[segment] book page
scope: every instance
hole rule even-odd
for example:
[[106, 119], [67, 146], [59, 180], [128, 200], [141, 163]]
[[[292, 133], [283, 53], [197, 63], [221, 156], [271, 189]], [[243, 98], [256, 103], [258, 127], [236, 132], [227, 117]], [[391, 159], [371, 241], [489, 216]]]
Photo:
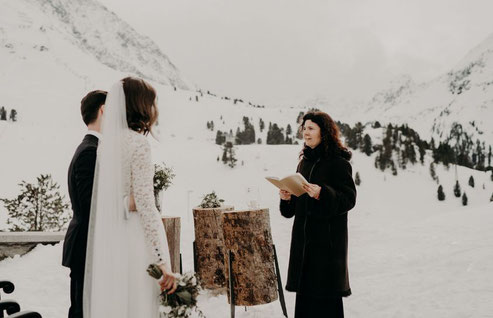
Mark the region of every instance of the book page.
[[274, 177], [266, 177], [266, 179], [278, 188], [283, 190], [290, 191], [289, 188], [288, 188], [282, 184], [278, 178]]
[[299, 173], [296, 173], [296, 174], [286, 177], [279, 181], [283, 184], [283, 185], [287, 187], [291, 193], [298, 197], [306, 192], [303, 188], [303, 184], [307, 184], [308, 183], [304, 177]]
[[304, 177], [299, 173], [297, 173], [286, 177], [280, 180], [274, 177], [266, 177], [267, 180], [280, 189], [285, 190], [289, 192], [298, 197], [307, 192], [303, 188], [303, 183], [308, 183]]

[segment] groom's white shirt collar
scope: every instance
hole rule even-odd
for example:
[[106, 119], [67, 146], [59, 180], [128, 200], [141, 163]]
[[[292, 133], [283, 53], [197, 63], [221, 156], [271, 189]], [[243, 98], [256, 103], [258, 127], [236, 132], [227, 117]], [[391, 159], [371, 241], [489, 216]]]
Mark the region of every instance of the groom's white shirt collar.
[[87, 133], [88, 134], [92, 135], [98, 138], [99, 139], [101, 139], [102, 138], [102, 134], [96, 131], [92, 130], [88, 130]]

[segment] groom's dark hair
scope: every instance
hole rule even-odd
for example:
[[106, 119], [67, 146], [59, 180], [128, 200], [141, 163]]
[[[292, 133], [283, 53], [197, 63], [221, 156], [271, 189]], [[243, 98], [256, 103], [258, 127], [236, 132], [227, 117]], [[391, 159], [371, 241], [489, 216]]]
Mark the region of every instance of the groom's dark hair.
[[88, 93], [81, 101], [81, 113], [84, 123], [88, 125], [96, 120], [98, 112], [101, 106], [105, 104], [107, 93], [108, 92], [100, 90], [96, 90]]

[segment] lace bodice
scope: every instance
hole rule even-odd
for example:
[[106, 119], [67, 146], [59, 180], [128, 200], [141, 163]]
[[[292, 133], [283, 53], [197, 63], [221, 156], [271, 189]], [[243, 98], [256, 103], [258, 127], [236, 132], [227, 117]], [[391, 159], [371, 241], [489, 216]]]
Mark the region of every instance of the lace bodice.
[[155, 205], [154, 190], [153, 186], [154, 166], [151, 160], [151, 148], [149, 143], [145, 136], [129, 129], [124, 141], [124, 166], [128, 177], [125, 182], [125, 188], [129, 195], [133, 194], [137, 212], [144, 230], [146, 242], [153, 257], [154, 264], [165, 265], [168, 271], [171, 271], [169, 251], [166, 235], [161, 216]]

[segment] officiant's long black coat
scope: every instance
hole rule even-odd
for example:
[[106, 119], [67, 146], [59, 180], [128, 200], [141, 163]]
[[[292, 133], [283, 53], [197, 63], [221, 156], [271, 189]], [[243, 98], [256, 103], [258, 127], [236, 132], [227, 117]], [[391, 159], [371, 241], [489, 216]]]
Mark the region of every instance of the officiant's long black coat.
[[62, 265], [69, 267], [73, 270], [84, 271], [85, 264], [87, 240], [90, 209], [95, 167], [98, 142], [98, 138], [88, 133], [76, 150], [68, 169], [68, 187], [70, 199], [72, 204], [73, 216], [66, 233], [63, 249], [63, 256]]
[[354, 207], [356, 200], [356, 190], [352, 175], [352, 168], [348, 160], [352, 155], [348, 152], [340, 152], [328, 158], [322, 156], [322, 150], [320, 146], [314, 149], [306, 148], [303, 157], [298, 166], [297, 172], [301, 173], [307, 181], [322, 187], [319, 200], [311, 198], [306, 194], [299, 197], [291, 196], [291, 200], [287, 201], [281, 200], [280, 209], [282, 215], [289, 218], [294, 216], [287, 282], [286, 289], [292, 291], [315, 297], [345, 297], [351, 294], [347, 265], [348, 247], [347, 212]]

